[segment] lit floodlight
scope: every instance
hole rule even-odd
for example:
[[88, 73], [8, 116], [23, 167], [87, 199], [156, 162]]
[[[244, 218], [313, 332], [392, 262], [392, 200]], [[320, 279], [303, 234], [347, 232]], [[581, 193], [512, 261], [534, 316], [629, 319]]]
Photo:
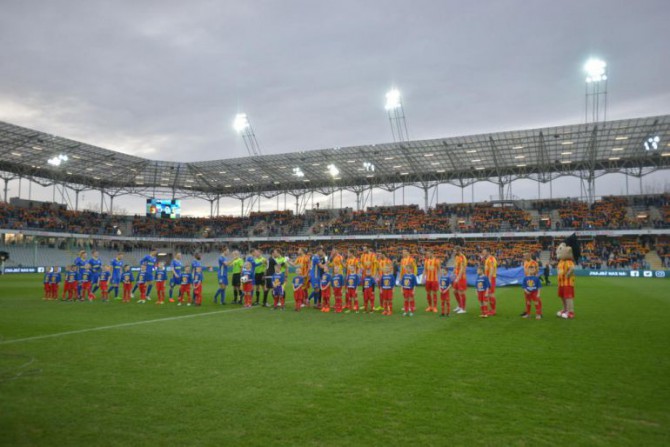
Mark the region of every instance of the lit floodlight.
[[69, 158], [67, 157], [69, 156], [62, 154], [57, 155], [59, 156], [55, 156], [52, 158], [48, 159], [47, 163], [50, 165], [57, 167], [61, 165], [63, 162], [67, 162]]
[[239, 133], [243, 132], [243, 131], [249, 127], [249, 123], [247, 115], [244, 113], [238, 113], [235, 117], [233, 125], [234, 130]]
[[645, 150], [649, 151], [652, 150], [657, 150], [659, 146], [660, 141], [660, 137], [658, 135], [653, 137], [649, 137], [644, 143]]
[[401, 96], [399, 90], [394, 88], [388, 92], [385, 96], [386, 100], [385, 107], [386, 110], [393, 110], [401, 107]]
[[336, 177], [338, 176], [340, 172], [338, 168], [333, 164], [329, 164], [327, 167], [329, 173], [332, 177]]
[[607, 80], [606, 69], [607, 65], [605, 61], [595, 58], [591, 58], [584, 64], [584, 69], [587, 75], [586, 79], [586, 83], [603, 81]]
[[368, 172], [374, 172], [375, 170], [375, 165], [369, 162], [364, 162], [363, 165], [365, 171]]
[[300, 167], [295, 167], [297, 168], [293, 168], [293, 175], [297, 177], [304, 177], [304, 173], [301, 169]]

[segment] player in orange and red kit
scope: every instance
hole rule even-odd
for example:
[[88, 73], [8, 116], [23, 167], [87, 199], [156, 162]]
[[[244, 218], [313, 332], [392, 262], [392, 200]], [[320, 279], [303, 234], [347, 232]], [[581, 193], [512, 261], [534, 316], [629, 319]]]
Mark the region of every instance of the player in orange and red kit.
[[374, 311], [375, 295], [376, 282], [375, 278], [378, 274], [378, 259], [375, 253], [369, 249], [365, 244], [362, 248], [362, 252], [360, 257], [362, 281], [364, 288], [364, 306], [365, 304], [365, 281], [367, 277], [372, 277], [372, 281], [370, 282], [371, 294], [368, 291], [368, 303], [370, 306], [370, 312]]
[[454, 293], [457, 303], [457, 308], [455, 309], [455, 313], [460, 314], [466, 313], [466, 300], [467, 280], [466, 276], [467, 260], [462, 247], [456, 245], [455, 250], [454, 278], [453, 285]]
[[563, 308], [559, 313], [558, 316], [568, 319], [572, 319], [575, 317], [574, 310], [574, 296], [575, 298], [574, 287], [575, 277], [574, 272], [575, 264], [572, 259], [564, 259], [559, 261], [557, 267], [558, 291], [558, 295], [562, 302]]
[[[358, 276], [358, 282], [360, 282], [360, 275], [361, 267], [360, 260], [355, 254], [353, 250], [349, 249], [347, 252], [346, 266], [347, 278], [351, 273], [353, 267], [353, 273]], [[344, 309], [347, 310], [347, 309], [354, 310], [349, 307], [350, 305], [348, 297], [348, 285], [347, 287], [347, 296], [345, 296], [345, 302]]]
[[487, 298], [489, 305], [489, 316], [496, 316], [496, 300], [495, 293], [496, 287], [497, 269], [498, 267], [496, 258], [486, 248], [482, 250], [482, 257], [484, 261], [484, 274], [488, 277], [490, 286], [488, 291]]
[[342, 263], [338, 264], [335, 264], [333, 268], [334, 273], [332, 277], [332, 286], [335, 304], [335, 313], [341, 313], [343, 309], [342, 294], [343, 289], [344, 285], [344, 278], [342, 274]]
[[535, 267], [536, 271], [539, 267], [537, 261], [533, 259], [530, 253], [526, 252], [523, 256], [524, 256], [523, 269], [524, 267], [524, 276], [528, 276], [530, 271], [530, 267]]
[[431, 250], [426, 250], [426, 257], [424, 261], [424, 269], [425, 287], [428, 305], [425, 312], [437, 312], [437, 294], [439, 286], [438, 281], [439, 272], [441, 264], [440, 259], [434, 256], [434, 252]]

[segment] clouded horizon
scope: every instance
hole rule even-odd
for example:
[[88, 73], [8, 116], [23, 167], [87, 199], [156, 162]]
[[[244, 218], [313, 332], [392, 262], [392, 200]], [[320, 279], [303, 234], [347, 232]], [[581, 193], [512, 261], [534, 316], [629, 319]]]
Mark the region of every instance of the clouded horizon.
[[[670, 39], [670, 4], [666, 1], [493, 1], [337, 2], [309, 1], [183, 2], [173, 1], [57, 2], [4, 0], [0, 17], [0, 43], [6, 63], [0, 65], [0, 120], [152, 159], [195, 161], [246, 156], [246, 149], [231, 125], [236, 112], [248, 113], [264, 154], [386, 142], [392, 140], [383, 105], [384, 94], [392, 85], [401, 89], [411, 139], [426, 139], [583, 122], [584, 61], [593, 55], [607, 60], [609, 71], [608, 120], [670, 113], [670, 63], [666, 46]], [[668, 173], [659, 172], [644, 180], [667, 187]], [[129, 199], [123, 204], [135, 211], [137, 200]], [[568, 181], [565, 195], [576, 194]], [[521, 195], [537, 194], [535, 185]], [[262, 208], [277, 206], [272, 200]]]

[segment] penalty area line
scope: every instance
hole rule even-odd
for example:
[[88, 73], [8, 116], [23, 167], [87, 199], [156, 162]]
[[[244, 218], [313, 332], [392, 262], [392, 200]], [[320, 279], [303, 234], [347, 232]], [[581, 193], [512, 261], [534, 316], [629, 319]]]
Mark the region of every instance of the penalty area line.
[[23, 342], [39, 340], [64, 336], [112, 329], [136, 326], [146, 324], [192, 318], [239, 311], [249, 310], [251, 309], [240, 308], [234, 309], [222, 310], [198, 314], [178, 316], [133, 322], [104, 326], [69, 331], [37, 336], [16, 339], [4, 340], [0, 341], [0, 346], [5, 345]]

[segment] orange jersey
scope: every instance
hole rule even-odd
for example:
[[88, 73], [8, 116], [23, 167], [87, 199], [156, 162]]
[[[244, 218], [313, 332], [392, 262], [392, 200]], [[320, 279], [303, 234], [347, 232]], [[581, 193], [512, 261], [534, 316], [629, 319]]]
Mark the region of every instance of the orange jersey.
[[491, 255], [489, 255], [486, 259], [485, 261], [484, 272], [486, 276], [496, 278], [497, 276], [497, 261], [495, 257]]
[[424, 261], [424, 273], [425, 281], [437, 281], [439, 276], [439, 271], [441, 264], [440, 260], [435, 257], [431, 258], [426, 258]]
[[557, 270], [558, 268], [558, 286], [574, 286], [575, 279], [574, 278], [574, 272], [568, 276], [568, 271], [575, 266], [574, 262], [571, 260], [562, 260], [558, 262]]
[[342, 256], [338, 254], [339, 255], [334, 256], [331, 261], [330, 263], [331, 267], [335, 267], [338, 266], [344, 268], [343, 262], [343, 258]]
[[393, 272], [393, 262], [392, 260], [388, 258], [383, 258], [385, 259], [379, 259], [378, 262], [379, 274], [384, 274], [386, 266], [390, 266], [391, 268], [391, 272]]
[[454, 273], [457, 277], [458, 276], [463, 272], [464, 273], [467, 266], [467, 259], [465, 255], [461, 254], [462, 255], [456, 255], [454, 259], [455, 260], [454, 269]]
[[375, 276], [377, 272], [377, 267], [378, 267], [376, 255], [372, 252], [368, 252], [361, 255], [360, 261], [362, 266], [363, 276]]
[[534, 266], [536, 270], [536, 274], [538, 271], [538, 265], [537, 261], [531, 259], [531, 260], [524, 261], [523, 268], [524, 268], [524, 272], [526, 276], [529, 276], [529, 268], [532, 266]]
[[301, 268], [302, 272], [303, 275], [307, 275], [309, 271], [310, 258], [307, 254], [299, 256], [296, 260], [296, 264]]
[[417, 263], [416, 262], [413, 257], [409, 256], [410, 257], [404, 258], [401, 261], [401, 268], [403, 273], [403, 275], [406, 270], [408, 270], [415, 275], [418, 273]]
[[358, 258], [354, 257], [349, 257], [351, 258], [347, 258], [346, 264], [347, 268], [347, 272], [349, 272], [349, 269], [352, 265], [354, 268], [354, 272], [358, 273], [360, 269], [360, 262]]

